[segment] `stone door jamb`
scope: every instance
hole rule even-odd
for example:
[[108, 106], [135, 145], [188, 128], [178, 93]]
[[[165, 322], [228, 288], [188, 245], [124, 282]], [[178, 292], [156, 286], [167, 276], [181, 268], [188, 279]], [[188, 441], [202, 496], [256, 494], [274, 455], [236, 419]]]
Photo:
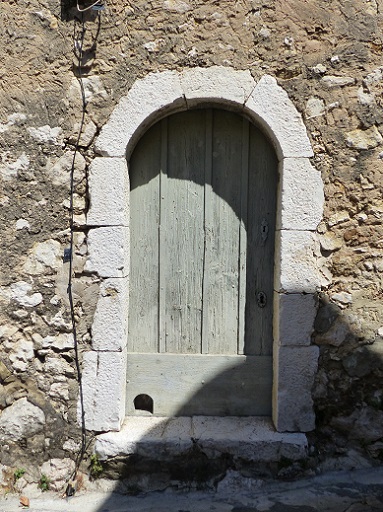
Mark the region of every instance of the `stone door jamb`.
[[175, 112], [206, 105], [229, 109], [245, 116], [267, 134], [275, 147], [279, 162], [279, 181], [275, 254], [273, 346], [273, 377], [272, 414], [275, 427], [280, 432], [304, 432], [313, 430], [315, 423], [311, 392], [317, 365], [319, 348], [310, 344], [316, 310], [316, 294], [320, 286], [320, 276], [317, 260], [319, 252], [316, 228], [322, 217], [324, 197], [321, 175], [310, 163], [313, 152], [301, 116], [284, 90], [272, 76], [264, 75], [257, 83], [248, 71], [239, 71], [227, 67], [216, 66], [209, 68], [192, 68], [181, 72], [169, 71], [148, 74], [145, 78], [137, 80], [115, 108], [95, 143], [96, 152], [100, 155], [92, 161], [89, 176], [90, 207], [87, 217], [88, 233], [88, 257], [85, 269], [101, 278], [100, 291], [92, 327], [92, 349], [83, 356], [83, 383], [86, 429], [98, 431], [119, 431], [125, 416], [125, 400], [127, 357], [127, 329], [129, 286], [129, 189], [128, 159], [135, 145], [146, 130], [161, 118]]

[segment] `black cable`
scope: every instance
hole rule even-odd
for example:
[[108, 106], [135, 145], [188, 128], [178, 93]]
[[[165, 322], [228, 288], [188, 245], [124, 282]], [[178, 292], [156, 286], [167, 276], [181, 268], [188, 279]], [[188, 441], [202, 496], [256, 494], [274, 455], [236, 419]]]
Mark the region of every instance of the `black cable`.
[[77, 58], [78, 64], [78, 75], [82, 100], [82, 111], [80, 124], [74, 150], [70, 175], [70, 240], [68, 280], [68, 284], [67, 291], [69, 299], [72, 328], [74, 343], [75, 362], [78, 382], [79, 386], [79, 392], [81, 416], [81, 446], [76, 458], [74, 470], [67, 485], [65, 492], [66, 496], [72, 496], [75, 492], [75, 488], [74, 481], [77, 475], [78, 471], [87, 449], [87, 438], [85, 417], [84, 399], [82, 381], [82, 375], [80, 366], [78, 345], [77, 330], [72, 288], [73, 268], [74, 240], [74, 184], [75, 162], [78, 151], [85, 120], [86, 104], [85, 92], [82, 78], [81, 69], [83, 57], [83, 47], [86, 31], [84, 17], [82, 12], [80, 21], [81, 27], [79, 36], [76, 35], [76, 17], [74, 23], [74, 53]]

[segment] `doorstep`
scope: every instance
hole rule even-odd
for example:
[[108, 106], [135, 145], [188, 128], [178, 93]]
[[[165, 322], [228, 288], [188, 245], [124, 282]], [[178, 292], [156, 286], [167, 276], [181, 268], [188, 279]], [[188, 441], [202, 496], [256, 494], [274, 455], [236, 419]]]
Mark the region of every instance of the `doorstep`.
[[198, 446], [208, 457], [213, 459], [223, 454], [229, 454], [235, 459], [239, 459], [251, 462], [277, 462], [283, 459], [288, 459], [292, 461], [303, 459], [307, 457], [307, 439], [304, 433], [281, 433], [276, 431], [272, 423], [271, 419], [263, 417], [220, 417], [202, 416], [169, 418], [148, 416], [132, 416], [127, 418], [119, 432], [110, 432], [98, 435], [95, 445], [95, 451], [101, 460], [122, 456], [137, 455], [157, 460], [168, 460]]

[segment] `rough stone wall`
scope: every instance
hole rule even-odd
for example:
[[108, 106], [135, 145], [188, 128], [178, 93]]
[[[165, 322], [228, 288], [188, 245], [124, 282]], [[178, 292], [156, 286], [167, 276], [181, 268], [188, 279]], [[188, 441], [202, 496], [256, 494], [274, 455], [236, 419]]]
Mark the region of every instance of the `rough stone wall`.
[[83, 107], [78, 77], [81, 71], [86, 101], [85, 123], [75, 164], [75, 272], [74, 291], [80, 353], [89, 348], [90, 328], [98, 290], [98, 277], [83, 272], [86, 250], [87, 168], [94, 155], [93, 140], [120, 98], [136, 80], [150, 72], [216, 64], [250, 70], [256, 80], [265, 73], [275, 76], [304, 118], [315, 153], [313, 164], [321, 171], [326, 193], [325, 217], [319, 228], [322, 256], [329, 267], [313, 338], [321, 348], [320, 367], [313, 392], [318, 416], [317, 442], [325, 453], [342, 453], [355, 444], [377, 459], [383, 455], [383, 395], [380, 385], [383, 369], [383, 198], [382, 30], [383, 8], [377, 0], [221, 0], [160, 0], [146, 1], [106, 0], [106, 10], [99, 15], [91, 12], [84, 15], [86, 30], [82, 44], [83, 57], [80, 67], [74, 52], [74, 39], [80, 40], [81, 25], [73, 20], [74, 9], [67, 11], [69, 0], [0, 0], [0, 202], [1, 206], [0, 315], [0, 459], [5, 466], [41, 466], [45, 460], [74, 458], [81, 437], [76, 421], [77, 384], [71, 321], [67, 293], [69, 263], [63, 263], [63, 253], [69, 242], [69, 208], [70, 170]]

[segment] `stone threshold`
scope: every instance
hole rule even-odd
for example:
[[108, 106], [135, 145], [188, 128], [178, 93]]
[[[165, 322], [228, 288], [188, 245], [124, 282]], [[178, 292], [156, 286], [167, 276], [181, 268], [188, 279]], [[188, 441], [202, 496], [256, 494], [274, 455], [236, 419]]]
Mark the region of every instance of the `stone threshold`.
[[187, 452], [196, 446], [207, 455], [210, 460], [225, 454], [229, 454], [235, 459], [252, 462], [277, 462], [284, 458], [294, 461], [306, 458], [308, 446], [305, 434], [301, 433], [281, 433], [276, 431], [270, 418], [260, 417], [213, 417], [209, 416], [177, 417], [171, 418], [148, 416], [132, 416], [127, 418], [119, 432], [109, 432], [98, 435], [95, 445], [95, 451], [101, 460], [122, 456], [137, 455], [158, 460], [168, 460]]

